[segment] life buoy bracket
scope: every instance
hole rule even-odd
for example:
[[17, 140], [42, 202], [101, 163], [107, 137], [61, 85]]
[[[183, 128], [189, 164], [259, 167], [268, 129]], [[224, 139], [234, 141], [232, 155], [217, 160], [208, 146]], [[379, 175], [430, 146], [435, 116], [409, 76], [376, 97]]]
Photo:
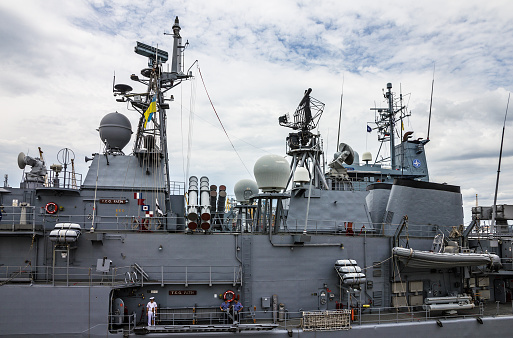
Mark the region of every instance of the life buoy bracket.
[[45, 211], [49, 214], [55, 214], [58, 210], [58, 206], [57, 204], [53, 202], [48, 202], [45, 207]]
[[[223, 295], [223, 299], [228, 302], [232, 302], [236, 297], [235, 298], [235, 293], [231, 290], [227, 290]], [[228, 299], [228, 295], [231, 295], [230, 299], [229, 297]]]

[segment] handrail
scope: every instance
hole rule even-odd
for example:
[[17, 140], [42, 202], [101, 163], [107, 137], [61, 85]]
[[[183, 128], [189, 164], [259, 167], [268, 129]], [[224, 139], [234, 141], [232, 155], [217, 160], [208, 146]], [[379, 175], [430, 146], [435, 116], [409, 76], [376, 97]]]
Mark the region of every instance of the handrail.
[[134, 266], [111, 267], [110, 272], [100, 272], [91, 267], [57, 266], [5, 266], [0, 266], [0, 281], [7, 282], [14, 281], [21, 282], [61, 284], [63, 283], [68, 286], [96, 285], [98, 284], [112, 286], [142, 284], [144, 279], [144, 283], [149, 284], [204, 284], [208, 285], [217, 284], [228, 284], [237, 285], [242, 283], [242, 268], [238, 265], [215, 265], [193, 266], [167, 266], [159, 265], [143, 267], [147, 275], [146, 279]]

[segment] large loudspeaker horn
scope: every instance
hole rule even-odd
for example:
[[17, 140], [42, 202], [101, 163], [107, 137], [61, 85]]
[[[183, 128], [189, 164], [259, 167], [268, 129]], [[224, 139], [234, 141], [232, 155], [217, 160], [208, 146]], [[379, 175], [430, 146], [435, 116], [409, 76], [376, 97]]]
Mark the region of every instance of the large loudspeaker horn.
[[344, 162], [349, 165], [350, 165], [353, 163], [354, 159], [354, 152], [352, 148], [348, 145], [344, 143], [340, 143], [339, 146], [338, 150], [339, 152], [343, 152], [348, 151], [349, 153], [345, 159]]
[[86, 162], [91, 161], [94, 159], [86, 156], [85, 157], [85, 162], [88, 163]]
[[20, 152], [17, 159], [18, 165], [20, 169], [24, 169], [27, 163], [25, 161], [25, 154], [22, 152]]

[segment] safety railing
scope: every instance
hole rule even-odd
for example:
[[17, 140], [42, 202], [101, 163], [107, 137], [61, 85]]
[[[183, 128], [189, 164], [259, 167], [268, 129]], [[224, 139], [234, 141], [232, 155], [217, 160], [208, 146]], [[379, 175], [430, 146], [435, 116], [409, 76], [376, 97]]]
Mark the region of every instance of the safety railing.
[[109, 332], [114, 333], [121, 331], [125, 335], [133, 333], [135, 328], [137, 324], [137, 316], [135, 313], [131, 314], [126, 314], [122, 313], [118, 313], [109, 315]]
[[207, 285], [224, 284], [240, 285], [242, 280], [242, 268], [238, 266], [209, 265], [201, 266], [143, 266], [138, 269], [134, 266], [112, 267], [105, 272], [98, 271], [95, 267], [53, 266], [11, 266], [1, 265], [0, 270], [0, 283], [18, 282], [45, 283], [56, 285], [76, 286], [93, 285], [109, 285], [113, 286], [155, 284], [176, 284], [188, 286], [190, 284], [203, 284]]
[[[460, 318], [474, 318], [478, 319], [490, 316], [513, 316], [512, 303], [502, 304], [490, 302], [483, 306], [478, 306], [471, 310], [458, 311], [457, 314], [449, 315], [422, 309], [422, 307], [389, 308], [369, 308], [357, 307], [349, 309], [316, 310], [295, 312], [282, 308], [278, 310], [257, 311], [249, 307], [236, 314], [231, 310], [224, 312], [215, 307], [163, 308], [159, 309], [156, 319], [156, 325], [163, 325], [171, 330], [173, 326], [182, 326], [205, 325], [216, 325], [239, 326], [239, 330], [251, 330], [253, 324], [265, 329], [292, 329], [301, 328], [305, 331], [322, 331], [345, 330], [355, 326], [378, 325], [426, 321], [441, 321]], [[217, 330], [220, 326], [215, 326]]]
[[30, 231], [34, 232], [38, 229], [36, 227], [35, 206], [27, 206], [19, 205], [17, 206], [1, 206], [0, 212], [2, 216], [0, 218], [0, 231], [4, 232], [7, 231], [15, 232], [24, 231]]
[[[53, 230], [53, 226], [57, 223], [75, 223], [81, 225], [83, 232], [88, 232], [92, 229], [97, 232], [122, 231], [148, 233], [193, 233], [194, 231], [187, 229], [184, 217], [147, 217], [140, 215], [107, 216], [71, 215], [60, 212], [56, 215], [51, 215], [44, 213], [36, 213], [35, 206], [2, 206], [2, 218], [0, 222], [0, 232], [33, 232], [46, 230]], [[333, 234], [345, 236], [368, 236], [389, 237], [394, 234], [400, 224], [393, 224], [362, 222], [354, 222], [350, 220], [336, 219], [325, 220], [321, 219], [310, 219], [306, 222], [302, 219], [287, 219], [284, 224], [280, 226], [279, 232], [292, 233], [303, 233], [306, 223], [308, 234]], [[410, 224], [403, 231], [402, 235], [432, 238], [442, 230], [448, 235], [452, 228], [447, 226]], [[269, 231], [257, 226], [255, 220], [246, 219], [243, 224], [238, 220], [229, 226], [206, 230], [210, 233], [247, 233], [251, 232], [258, 233]], [[470, 232], [470, 239], [485, 237], [490, 238], [489, 228], [482, 226]], [[505, 234], [493, 233], [494, 238]], [[194, 232], [206, 232], [199, 229]]]

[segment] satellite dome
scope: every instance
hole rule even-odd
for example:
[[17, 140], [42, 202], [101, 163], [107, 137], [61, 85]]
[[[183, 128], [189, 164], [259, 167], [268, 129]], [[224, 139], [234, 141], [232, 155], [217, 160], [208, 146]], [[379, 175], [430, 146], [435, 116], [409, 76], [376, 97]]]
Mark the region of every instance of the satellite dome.
[[234, 191], [236, 198], [237, 202], [245, 202], [249, 200], [249, 197], [253, 195], [258, 193], [259, 191], [258, 187], [255, 181], [248, 179], [242, 179], [236, 183], [234, 187]]
[[117, 112], [107, 114], [103, 117], [100, 123], [99, 131], [101, 140], [105, 143], [108, 148], [109, 149], [121, 151], [128, 143], [130, 140], [132, 132], [131, 128], [131, 124], [128, 118], [124, 115]]
[[302, 183], [306, 183], [310, 181], [309, 172], [305, 167], [298, 167], [295, 171], [294, 178], [294, 182]]
[[370, 152], [364, 152], [362, 155], [362, 160], [365, 162], [372, 161], [372, 156]]
[[279, 192], [285, 189], [288, 181], [290, 170], [289, 164], [287, 160], [281, 156], [277, 155], [265, 155], [258, 159], [254, 166], [254, 174], [259, 188], [264, 192]]

